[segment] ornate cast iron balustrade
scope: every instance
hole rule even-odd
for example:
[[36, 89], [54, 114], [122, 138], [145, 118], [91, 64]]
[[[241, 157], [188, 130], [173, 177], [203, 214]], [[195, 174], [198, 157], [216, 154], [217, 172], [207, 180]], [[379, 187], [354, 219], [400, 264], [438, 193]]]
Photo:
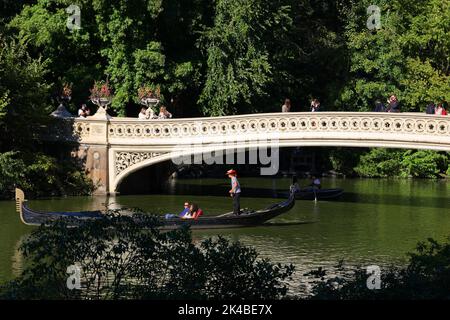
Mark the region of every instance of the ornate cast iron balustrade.
[[[106, 135], [109, 142], [127, 140], [132, 144], [132, 138], [147, 143], [157, 139], [183, 139], [201, 137], [240, 136], [248, 134], [288, 133], [303, 132], [316, 132], [355, 133], [355, 138], [360, 133], [382, 133], [417, 135], [430, 135], [450, 138], [450, 117], [440, 116], [431, 116], [418, 113], [358, 113], [336, 112], [322, 112], [318, 113], [278, 113], [245, 115], [222, 117], [151, 120], [144, 121], [132, 118], [114, 118], [108, 122], [106, 127], [107, 131]], [[98, 120], [82, 119], [75, 119], [74, 124], [74, 132], [79, 138], [81, 142], [88, 142], [94, 137], [103, 134]]]

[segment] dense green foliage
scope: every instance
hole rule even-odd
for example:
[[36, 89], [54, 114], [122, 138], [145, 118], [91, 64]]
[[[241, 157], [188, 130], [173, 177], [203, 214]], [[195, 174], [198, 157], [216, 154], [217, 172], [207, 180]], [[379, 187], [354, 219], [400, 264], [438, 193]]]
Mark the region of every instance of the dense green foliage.
[[[350, 59], [350, 67], [349, 80], [343, 88], [339, 102], [348, 109], [369, 110], [373, 109], [373, 100], [379, 98], [385, 100], [386, 96], [392, 93], [397, 95], [401, 102], [402, 110], [418, 111], [423, 109], [428, 102], [449, 98], [450, 73], [448, 57], [450, 24], [449, 25], [450, 2], [437, 0], [415, 1], [405, 1], [401, 0], [389, 1], [371, 1], [365, 0], [356, 2], [347, 12], [345, 33]], [[381, 10], [381, 30], [371, 31], [366, 27], [367, 9], [372, 4], [378, 5]]]
[[436, 178], [445, 173], [449, 165], [449, 155], [444, 153], [439, 153], [432, 151], [392, 150], [377, 148], [361, 155], [358, 164], [354, 169], [357, 174], [364, 177], [406, 177], [429, 178]]
[[343, 174], [347, 176], [351, 176], [355, 175], [355, 167], [357, 167], [360, 162], [361, 154], [367, 152], [365, 149], [345, 148], [336, 148], [329, 150], [328, 154], [327, 154], [332, 170], [338, 173]]
[[[449, 99], [450, 65], [448, 59], [450, 51], [449, 35], [450, 0], [430, 0], [409, 2], [404, 0], [355, 1], [265, 0], [157, 0], [92, 0], [81, 0], [77, 2], [81, 9], [81, 30], [69, 30], [66, 25], [69, 14], [64, 10], [73, 2], [69, 0], [36, 0], [22, 3], [30, 3], [16, 16], [18, 5], [6, 12], [7, 32], [26, 42], [33, 57], [41, 56], [48, 66], [47, 78], [55, 90], [65, 81], [74, 83], [74, 97], [77, 104], [86, 100], [89, 88], [95, 80], [108, 77], [115, 91], [113, 109], [122, 115], [135, 113], [136, 91], [142, 84], [161, 85], [164, 101], [180, 115], [216, 115], [280, 110], [280, 104], [286, 95], [293, 100], [295, 109], [306, 109], [308, 98], [319, 97], [327, 109], [350, 110], [372, 110], [375, 98], [385, 100], [388, 95], [397, 93], [403, 110], [422, 110], [429, 100]], [[370, 14], [366, 9], [371, 5], [379, 5], [381, 28], [369, 31], [367, 24]]]
[[206, 115], [214, 115], [276, 110], [286, 94], [305, 103], [311, 94], [316, 95], [319, 91], [326, 99], [326, 88], [333, 85], [325, 74], [335, 69], [323, 63], [324, 59], [330, 62], [338, 60], [336, 54], [342, 46], [338, 44], [335, 29], [339, 28], [336, 4], [324, 2], [282, 0], [278, 1], [244, 0], [235, 1], [177, 0], [150, 0], [78, 1], [81, 11], [81, 29], [69, 31], [66, 27], [68, 15], [65, 10], [72, 2], [68, 0], [38, 0], [36, 4], [26, 7], [9, 23], [9, 32], [17, 34], [20, 40], [28, 42], [32, 56], [42, 56], [48, 64], [50, 83], [55, 85], [54, 90], [64, 82], [74, 83], [74, 99], [77, 104], [86, 100], [89, 88], [95, 79], [108, 77], [115, 91], [113, 107], [119, 114], [133, 113], [137, 89], [144, 84], [161, 86], [164, 103], [170, 102], [178, 115], [194, 115], [200, 112]]
[[[25, 258], [24, 268], [21, 276], [0, 290], [0, 297], [8, 299], [198, 299], [276, 299], [287, 295], [287, 286], [284, 281], [289, 279], [294, 270], [293, 266], [274, 264], [265, 259], [259, 259], [256, 251], [237, 242], [231, 243], [223, 238], [205, 240], [197, 244], [193, 243], [190, 231], [184, 228], [162, 233], [157, 227], [158, 223], [153, 216], [137, 213], [132, 216], [119, 215], [120, 211], [110, 211], [105, 219], [85, 221], [69, 231], [67, 221], [57, 221], [46, 227], [40, 227], [22, 244], [21, 250]], [[66, 284], [69, 276], [66, 269], [72, 265], [76, 265], [81, 268], [81, 290], [69, 290]]]
[[90, 194], [94, 187], [92, 183], [72, 161], [68, 160], [59, 161], [55, 158], [43, 153], [34, 153], [6, 152], [0, 154], [0, 198], [11, 198], [14, 192], [13, 187], [16, 185], [27, 191], [30, 196], [67, 195], [77, 195]]
[[38, 134], [40, 127], [48, 117], [50, 110], [48, 106], [48, 86], [44, 78], [45, 72], [45, 64], [39, 59], [34, 59], [30, 58], [24, 46], [14, 41], [9, 41], [0, 37], [0, 150], [10, 150], [14, 148], [24, 148], [29, 147], [32, 142], [32, 138]]
[[[161, 86], [162, 100], [176, 117], [278, 111], [284, 98], [291, 98], [294, 111], [306, 111], [310, 98], [317, 97], [322, 101], [321, 110], [372, 110], [376, 98], [385, 101], [390, 94], [398, 95], [402, 111], [421, 111], [430, 100], [437, 101], [449, 99], [450, 73], [450, 0], [392, 1], [318, 0], [79, 0], [81, 29], [67, 28], [76, 12], [66, 12], [72, 0], [6, 0], [0, 4], [0, 153], [20, 151], [14, 158], [22, 157], [23, 166], [42, 165], [42, 158], [32, 158], [29, 153], [46, 154], [46, 168], [56, 163], [35, 141], [40, 129], [46, 122], [48, 113], [55, 108], [55, 99], [64, 83], [73, 83], [72, 113], [82, 103], [87, 102], [90, 88], [95, 80], [109, 80], [114, 92], [112, 111], [120, 115], [136, 116], [138, 110], [137, 91], [141, 85]], [[394, 176], [435, 177], [449, 169], [447, 155], [430, 152], [407, 152], [375, 150], [358, 158], [359, 154], [333, 152], [330, 159], [334, 169], [343, 173], [374, 177]], [[366, 10], [372, 4], [380, 7], [380, 28], [370, 30], [367, 25], [371, 13]], [[5, 194], [6, 182], [29, 175], [30, 168], [5, 175], [0, 194]], [[44, 184], [33, 188], [47, 190], [58, 181], [84, 181], [84, 178], [50, 178]], [[3, 168], [19, 168], [17, 163], [4, 164]], [[88, 185], [79, 185], [75, 190], [90, 189]], [[69, 172], [76, 172], [73, 164]]]
[[16, 14], [20, 13], [22, 9], [25, 4], [32, 4], [36, 2], [36, 0], [2, 0], [0, 3], [0, 33], [4, 32], [4, 28], [5, 24], [9, 22]]
[[280, 30], [286, 29], [291, 21], [289, 14], [289, 6], [280, 6], [280, 2], [270, 2], [246, 0], [220, 0], [216, 2], [214, 25], [205, 32], [202, 42], [206, 48], [207, 64], [205, 87], [200, 98], [205, 114], [222, 115], [237, 112], [232, 107], [241, 102], [249, 104], [255, 96], [263, 95], [265, 86], [270, 82], [272, 69], [269, 56], [269, 44], [275, 45], [276, 36], [280, 34]]
[[[419, 299], [450, 299], [450, 241], [443, 243], [439, 243], [434, 240], [430, 239], [427, 242], [419, 243], [415, 252], [409, 254], [409, 261], [408, 266], [399, 268], [391, 267], [381, 269], [381, 288], [374, 290], [367, 289], [367, 283], [368, 276], [365, 268], [359, 268], [351, 272], [346, 276], [336, 276], [328, 277], [326, 271], [322, 270], [310, 273], [315, 274], [318, 279], [314, 286], [313, 295], [313, 299], [351, 300], [388, 299], [404, 300]], [[338, 271], [343, 271], [343, 266], [338, 266]]]
[[42, 55], [48, 63], [51, 81], [56, 87], [64, 82], [74, 83], [74, 98], [76, 103], [84, 102], [90, 94], [88, 90], [94, 81], [103, 78], [108, 78], [114, 89], [115, 95], [112, 107], [120, 114], [125, 115], [128, 104], [136, 101], [137, 89], [143, 84], [156, 84], [161, 85], [163, 102], [198, 89], [200, 73], [199, 50], [196, 46], [196, 40], [209, 14], [202, 14], [210, 7], [199, 1], [157, 1], [143, 0], [125, 1], [85, 0], [77, 2], [81, 9], [81, 30], [68, 30], [66, 25], [69, 14], [64, 10], [74, 1], [64, 0], [39, 0], [35, 5], [25, 7], [21, 14], [13, 19], [9, 27], [17, 33], [19, 38], [29, 44], [33, 56]]
[[411, 150], [393, 149], [375, 148], [371, 149], [365, 148], [331, 148], [321, 152], [323, 157], [327, 160], [322, 170], [326, 171], [331, 170], [339, 174], [343, 174], [349, 177], [360, 176], [358, 177], [379, 178], [393, 177], [402, 178], [427, 178], [431, 179], [444, 178], [450, 174], [450, 153], [425, 150]]
[[0, 38], [0, 198], [10, 197], [15, 184], [34, 195], [63, 194], [86, 194], [92, 192], [92, 183], [88, 181], [77, 164], [69, 160], [60, 160], [44, 152], [44, 147], [38, 142], [42, 127], [48, 123], [49, 104], [48, 93], [49, 86], [44, 78], [46, 65], [39, 59], [32, 59], [28, 54], [25, 46], [15, 41]]

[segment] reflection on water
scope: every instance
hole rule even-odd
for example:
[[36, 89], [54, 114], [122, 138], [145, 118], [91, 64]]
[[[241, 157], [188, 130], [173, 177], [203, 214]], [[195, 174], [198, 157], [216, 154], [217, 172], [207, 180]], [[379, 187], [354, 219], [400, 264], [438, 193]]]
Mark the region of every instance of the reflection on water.
[[16, 277], [16, 276], [20, 275], [21, 271], [23, 267], [24, 258], [19, 249], [22, 244], [25, 240], [27, 236], [28, 235], [22, 235], [16, 243], [14, 247], [13, 255], [11, 258], [11, 271], [12, 277]]
[[[381, 180], [353, 179], [349, 180], [329, 179], [322, 182], [327, 187], [343, 187], [346, 192], [340, 201], [297, 201], [295, 207], [289, 212], [271, 221], [269, 225], [253, 228], [194, 231], [193, 235], [195, 242], [219, 234], [233, 240], [238, 240], [257, 249], [262, 256], [271, 258], [275, 262], [296, 264], [295, 284], [299, 286], [304, 273], [319, 266], [326, 267], [335, 266], [342, 258], [349, 265], [383, 265], [404, 263], [406, 259], [406, 252], [413, 250], [417, 242], [432, 237], [441, 240], [450, 235], [450, 193], [449, 184], [443, 181], [409, 180]], [[134, 196], [124, 196], [108, 199], [104, 197], [84, 197], [29, 201], [31, 207], [44, 210], [93, 210], [101, 208], [106, 201], [115, 202], [119, 205], [129, 207], [139, 207], [145, 210], [163, 213], [181, 211], [183, 202], [187, 200], [199, 203], [206, 214], [217, 214], [229, 211], [231, 207], [231, 200], [227, 195], [229, 185], [226, 179], [199, 179], [173, 181], [168, 184], [164, 195]], [[13, 202], [0, 202], [0, 282], [13, 277], [13, 270], [20, 261], [16, 253], [17, 245], [22, 237], [33, 229], [21, 224], [15, 212]], [[252, 178], [240, 180], [243, 190], [242, 207], [257, 208], [264, 207], [278, 200], [270, 198], [277, 190], [284, 191], [289, 187], [289, 179]]]

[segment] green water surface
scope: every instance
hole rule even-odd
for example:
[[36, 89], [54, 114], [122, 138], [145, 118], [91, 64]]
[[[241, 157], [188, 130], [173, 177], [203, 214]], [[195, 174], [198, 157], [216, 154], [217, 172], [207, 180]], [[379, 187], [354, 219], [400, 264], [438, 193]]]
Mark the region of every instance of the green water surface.
[[[417, 242], [432, 237], [439, 240], [443, 240], [450, 235], [450, 183], [443, 181], [415, 180], [323, 179], [324, 187], [341, 187], [345, 189], [345, 195], [338, 201], [297, 201], [295, 207], [289, 212], [279, 217], [266, 226], [223, 230], [193, 231], [194, 242], [212, 236], [223, 235], [233, 240], [239, 240], [256, 248], [264, 257], [268, 257], [275, 262], [296, 264], [297, 269], [295, 281], [300, 281], [304, 272], [320, 266], [327, 267], [334, 265], [341, 259], [352, 265], [384, 265], [405, 263], [407, 258], [406, 253], [413, 250]], [[30, 207], [43, 210], [64, 210], [68, 211], [101, 209], [104, 202], [114, 202], [119, 206], [138, 207], [150, 211], [163, 213], [180, 211], [185, 200], [197, 202], [206, 214], [216, 214], [231, 210], [231, 200], [227, 195], [229, 185], [226, 179], [198, 179], [194, 180], [171, 180], [162, 195], [119, 196], [114, 198], [96, 197], [75, 197], [30, 201]], [[22, 240], [34, 228], [23, 225], [15, 211], [15, 202], [0, 202], [0, 283], [13, 278], [21, 268], [22, 262], [17, 250]], [[256, 178], [240, 179], [243, 190], [242, 207], [261, 208], [280, 200], [273, 198], [277, 190], [284, 191], [289, 187], [289, 179]], [[299, 222], [312, 222], [307, 224], [299, 224]]]

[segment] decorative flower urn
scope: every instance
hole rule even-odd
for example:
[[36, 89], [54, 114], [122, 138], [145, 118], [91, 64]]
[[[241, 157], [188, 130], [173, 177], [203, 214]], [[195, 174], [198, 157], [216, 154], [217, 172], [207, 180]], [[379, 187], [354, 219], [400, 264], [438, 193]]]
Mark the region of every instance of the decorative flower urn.
[[161, 101], [157, 98], [145, 97], [147, 98], [140, 99], [141, 104], [146, 106], [147, 107], [153, 107], [157, 105], [157, 104]]
[[158, 86], [154, 89], [150, 86], [145, 85], [141, 87], [140, 87], [138, 91], [138, 96], [140, 103], [148, 108], [150, 108], [152, 112], [149, 112], [149, 114], [155, 114], [155, 112], [153, 108], [160, 102], [160, 87]]
[[108, 82], [95, 82], [93, 87], [90, 91], [91, 93], [90, 99], [92, 103], [98, 106], [98, 111], [90, 118], [99, 119], [103, 119], [108, 120], [112, 118], [106, 111], [108, 106], [112, 101], [112, 94]]
[[66, 109], [66, 105], [71, 101], [71, 97], [72, 91], [71, 85], [65, 83], [63, 89], [61, 93], [57, 98], [57, 100], [59, 104], [56, 110], [51, 113], [51, 116], [58, 118], [69, 118], [74, 116]]

